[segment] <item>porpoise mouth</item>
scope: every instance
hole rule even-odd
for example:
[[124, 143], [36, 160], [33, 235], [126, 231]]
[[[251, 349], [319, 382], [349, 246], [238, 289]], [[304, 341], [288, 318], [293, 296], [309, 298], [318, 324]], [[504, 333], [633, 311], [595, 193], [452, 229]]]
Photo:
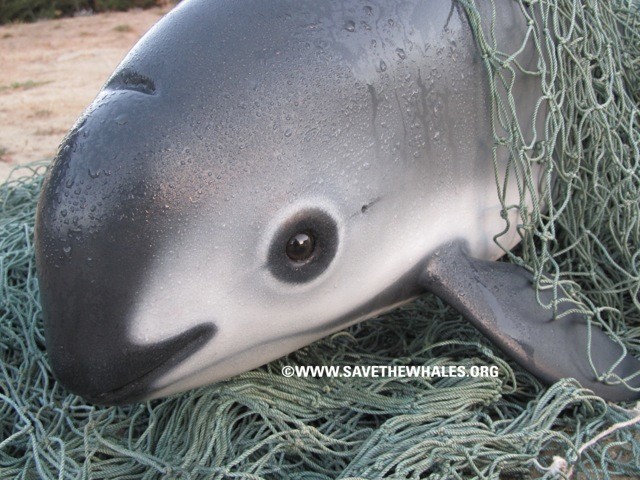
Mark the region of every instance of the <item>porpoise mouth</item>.
[[83, 398], [94, 404], [109, 406], [120, 406], [144, 401], [148, 399], [153, 392], [149, 388], [149, 384], [158, 377], [175, 357], [174, 356], [156, 367], [122, 386], [107, 392], [94, 395], [83, 395]]
[[[158, 353], [157, 358], [163, 359], [152, 365], [148, 364], [148, 368], [137, 376], [118, 387], [104, 391], [100, 391], [100, 375], [89, 375], [97, 383], [93, 385], [87, 385], [79, 391], [72, 387], [73, 391], [92, 403], [111, 406], [128, 404], [148, 400], [157, 389], [152, 386], [160, 377], [173, 369], [200, 349], [214, 337], [217, 329], [213, 323], [203, 323], [178, 336], [181, 340], [178, 346], [174, 344], [172, 349], [168, 351], [161, 347], [157, 349]], [[139, 363], [133, 361], [129, 363], [131, 370], [141, 367]], [[154, 345], [143, 348], [147, 354], [152, 353]]]

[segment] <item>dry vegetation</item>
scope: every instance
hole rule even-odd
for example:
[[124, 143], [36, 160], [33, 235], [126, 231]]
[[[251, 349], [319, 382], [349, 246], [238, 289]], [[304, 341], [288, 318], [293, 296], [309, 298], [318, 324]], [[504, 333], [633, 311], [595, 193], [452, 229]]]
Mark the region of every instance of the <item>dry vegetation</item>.
[[132, 10], [128, 12], [113, 12], [29, 23], [0, 26], [0, 126], [0, 181], [5, 178], [14, 165], [51, 158], [65, 134], [85, 108], [92, 100], [111, 73], [133, 45], [171, 7], [167, 5], [146, 10]]

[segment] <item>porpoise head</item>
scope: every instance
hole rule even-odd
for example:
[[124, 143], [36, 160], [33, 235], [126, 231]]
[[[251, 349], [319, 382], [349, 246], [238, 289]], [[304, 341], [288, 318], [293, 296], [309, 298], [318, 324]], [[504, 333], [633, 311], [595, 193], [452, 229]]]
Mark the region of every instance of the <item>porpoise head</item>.
[[419, 279], [428, 255], [445, 242], [463, 237], [474, 255], [493, 260], [502, 253], [490, 240], [502, 227], [492, 165], [486, 80], [466, 19], [450, 2], [264, 1], [221, 2], [186, 0], [158, 23], [127, 56], [64, 141], [51, 168], [38, 206], [36, 248], [49, 360], [58, 379], [72, 391], [98, 403], [119, 403], [154, 398], [224, 379], [277, 358], [341, 328], [412, 299], [422, 291]]

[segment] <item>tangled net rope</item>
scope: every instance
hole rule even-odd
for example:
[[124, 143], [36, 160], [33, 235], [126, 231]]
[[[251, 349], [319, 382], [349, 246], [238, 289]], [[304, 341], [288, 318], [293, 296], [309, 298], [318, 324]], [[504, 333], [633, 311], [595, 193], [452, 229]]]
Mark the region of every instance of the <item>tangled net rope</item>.
[[[124, 407], [97, 407], [67, 392], [53, 380], [46, 358], [32, 246], [35, 207], [45, 167], [35, 167], [0, 187], [0, 478], [190, 478], [297, 478], [301, 479], [394, 478], [464, 479], [497, 478], [637, 478], [640, 474], [640, 411], [632, 405], [610, 405], [568, 379], [546, 388], [518, 366], [503, 358], [477, 331], [434, 296], [427, 296], [386, 316], [351, 327], [266, 366], [221, 383], [165, 399]], [[508, 147], [523, 176], [508, 180], [520, 182], [523, 198], [534, 193], [530, 172], [532, 164], [544, 165], [548, 187], [529, 210], [526, 202], [502, 207], [524, 211], [522, 248], [510, 260], [529, 266], [539, 276], [544, 269], [552, 274], [553, 285], [571, 293], [578, 307], [603, 325], [635, 355], [640, 355], [639, 300], [639, 198], [640, 8], [637, 2], [615, 0], [610, 2], [559, 0], [518, 2], [532, 21], [527, 41], [535, 41], [541, 54], [538, 73], [549, 114], [539, 142], [527, 146], [519, 134], [515, 113], [517, 98], [504, 103], [495, 91], [519, 67], [513, 59], [495, 49], [488, 21], [481, 22], [475, 0], [461, 0], [494, 86], [495, 152]], [[499, 378], [283, 378], [283, 365], [341, 365], [428, 365], [499, 366]]]
[[[520, 211], [524, 220], [518, 227], [522, 240], [521, 258], [504, 249], [512, 261], [530, 266], [539, 282], [538, 288], [562, 288], [572, 296], [575, 310], [585, 313], [627, 348], [636, 348], [640, 339], [640, 256], [637, 248], [640, 243], [640, 109], [640, 4], [636, 1], [586, 2], [522, 0], [520, 6], [528, 25], [526, 36], [508, 54], [499, 51], [495, 37], [495, 9], [501, 7], [492, 1], [493, 19], [481, 18], [475, 2], [463, 0], [470, 24], [489, 74], [493, 100], [494, 162], [506, 148], [510, 154], [512, 175], [496, 178], [504, 217], [512, 210]], [[514, 77], [525, 74], [540, 77], [542, 95], [538, 102], [539, 108], [547, 110], [545, 129], [528, 142], [518, 119], [517, 99], [512, 93]], [[516, 58], [528, 42], [533, 44], [538, 54], [537, 70], [525, 71]], [[505, 194], [508, 182], [517, 182], [520, 200], [518, 205], [506, 205]], [[541, 193], [537, 193], [536, 166], [542, 166], [545, 171]], [[607, 372], [596, 372], [603, 381], [625, 380]], [[553, 281], [544, 283], [543, 272], [551, 273]], [[533, 199], [533, 208], [527, 205], [527, 198]]]

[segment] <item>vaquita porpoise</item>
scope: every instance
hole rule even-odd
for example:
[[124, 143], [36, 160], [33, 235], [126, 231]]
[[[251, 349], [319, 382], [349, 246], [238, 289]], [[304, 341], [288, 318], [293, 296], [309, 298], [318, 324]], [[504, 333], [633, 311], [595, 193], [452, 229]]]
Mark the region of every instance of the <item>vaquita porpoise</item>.
[[[604, 397], [621, 401], [638, 395], [625, 387], [598, 382], [588, 359], [587, 320], [576, 313], [559, 318], [538, 304], [531, 276], [524, 268], [496, 260], [504, 254], [492, 238], [505, 229], [494, 171], [489, 79], [466, 16], [455, 1], [431, 0], [249, 0], [233, 1], [185, 0], [152, 28], [126, 57], [62, 143], [46, 179], [37, 210], [36, 253], [48, 355], [55, 377], [70, 390], [97, 404], [117, 404], [156, 398], [225, 379], [273, 360], [354, 323], [390, 310], [430, 290], [452, 305], [505, 352], [545, 382], [571, 376]], [[539, 77], [518, 75], [514, 88], [525, 138], [535, 141], [545, 129]], [[500, 48], [515, 52], [528, 26], [515, 1], [498, 1], [496, 37]], [[594, 326], [591, 352], [595, 368], [607, 371], [624, 350]], [[536, 68], [536, 49], [531, 41], [515, 58], [525, 67]], [[623, 377], [640, 370], [640, 362], [627, 355], [614, 371]], [[509, 249], [518, 244], [516, 213], [501, 243]], [[509, 168], [506, 152], [496, 163], [499, 177]], [[519, 203], [515, 180], [507, 194], [507, 204]], [[490, 2], [478, 2], [490, 19]]]

